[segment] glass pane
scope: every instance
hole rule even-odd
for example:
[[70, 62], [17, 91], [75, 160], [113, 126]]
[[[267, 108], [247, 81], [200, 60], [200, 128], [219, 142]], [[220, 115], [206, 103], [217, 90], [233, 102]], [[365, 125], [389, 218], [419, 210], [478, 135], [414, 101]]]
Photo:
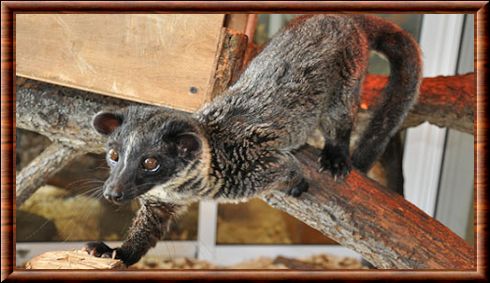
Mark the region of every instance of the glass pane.
[[[16, 211], [17, 229], [16, 237], [18, 242], [67, 241], [91, 241], [95, 240], [114, 241], [123, 240], [139, 205], [137, 201], [121, 206], [111, 204], [101, 197], [103, 181], [107, 178], [109, 171], [103, 155], [88, 154], [74, 161], [48, 180], [48, 185], [42, 187], [34, 194]], [[42, 151], [50, 143], [47, 139], [39, 135], [26, 131], [18, 130], [17, 139], [17, 170], [19, 170]], [[198, 204], [191, 206], [187, 213], [174, 222], [169, 232], [163, 240], [197, 240], [197, 234]]]

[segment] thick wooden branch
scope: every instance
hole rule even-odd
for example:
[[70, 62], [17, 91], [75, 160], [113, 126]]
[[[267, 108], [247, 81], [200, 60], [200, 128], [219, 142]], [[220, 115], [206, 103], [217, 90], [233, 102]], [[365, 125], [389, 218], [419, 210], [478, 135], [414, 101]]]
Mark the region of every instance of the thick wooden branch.
[[356, 251], [378, 268], [417, 269], [471, 269], [475, 267], [474, 256], [474, 250], [463, 240], [439, 222], [435, 220], [399, 195], [384, 188], [361, 173], [355, 170], [350, 173], [344, 182], [335, 182], [328, 173], [317, 173], [319, 151], [307, 146], [295, 154], [302, 165], [302, 169], [310, 185], [309, 191], [298, 198], [289, 197], [282, 191], [276, 191], [261, 198], [269, 204], [288, 213], [333, 239], [342, 245]]
[[[442, 76], [424, 79], [420, 87], [420, 94], [417, 102], [410, 112], [403, 125], [403, 128], [413, 127], [425, 122], [442, 127], [446, 127], [473, 134], [474, 124], [474, 115], [476, 108], [476, 104], [475, 77], [473, 73], [454, 76]], [[372, 75], [368, 75], [363, 83], [362, 107], [368, 107], [376, 104], [376, 100], [387, 81], [387, 76]]]
[[58, 141], [67, 145], [80, 149], [87, 148], [90, 152], [103, 153], [103, 145], [104, 141], [103, 137], [95, 133], [91, 125], [91, 120], [94, 114], [102, 110], [117, 109], [136, 103], [65, 87], [58, 86], [33, 80], [17, 77], [16, 84], [16, 127], [35, 132], [43, 135], [54, 141]]
[[[119, 108], [135, 103], [82, 91], [17, 77], [17, 104], [16, 119], [17, 127], [41, 133], [53, 140], [64, 141], [78, 147], [88, 147], [102, 150], [101, 144], [104, 142], [100, 136], [95, 135], [90, 126], [91, 116], [102, 109]], [[475, 104], [474, 74], [444, 77], [427, 78], [423, 80], [418, 102], [409, 114], [403, 125], [404, 128], [416, 126], [426, 121], [439, 126], [452, 128], [469, 133], [473, 133]], [[368, 75], [364, 82], [362, 100], [362, 108], [369, 107], [374, 104], [386, 82], [386, 76]]]
[[49, 146], [38, 156], [25, 167], [16, 177], [16, 204], [18, 208], [40, 187], [52, 176], [80, 154], [83, 154], [83, 151], [57, 142], [54, 142]]
[[[396, 194], [385, 190], [381, 186], [355, 171], [350, 174], [345, 183], [335, 183], [327, 173], [316, 173], [317, 153], [307, 148], [297, 154], [310, 181], [311, 187], [310, 191], [299, 199], [287, 197], [281, 192], [275, 192], [265, 198], [273, 206], [284, 210], [345, 246], [354, 249], [376, 266], [383, 268], [419, 268], [468, 269], [474, 267], [474, 251], [460, 238], [448, 229]], [[91, 129], [90, 122], [93, 115], [101, 109], [124, 107], [130, 103], [119, 100], [89, 93], [25, 79], [17, 79], [17, 106], [16, 119], [18, 127], [44, 134], [55, 141], [62, 141], [77, 148], [93, 152], [102, 152], [104, 140]], [[454, 125], [460, 122], [445, 119], [445, 125]], [[422, 92], [419, 104], [427, 101], [423, 97], [427, 95]], [[472, 107], [468, 107], [468, 115], [473, 115]], [[462, 115], [452, 115], [452, 119], [460, 119]], [[366, 83], [373, 79], [367, 77]], [[434, 118], [428, 117], [429, 123]]]

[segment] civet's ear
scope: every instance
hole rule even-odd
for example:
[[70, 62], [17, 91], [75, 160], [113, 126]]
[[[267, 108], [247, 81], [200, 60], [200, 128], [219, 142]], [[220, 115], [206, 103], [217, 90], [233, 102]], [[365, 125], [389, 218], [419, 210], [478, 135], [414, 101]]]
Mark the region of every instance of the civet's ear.
[[191, 133], [184, 133], [177, 136], [176, 141], [179, 156], [180, 156], [185, 159], [193, 159], [201, 152], [202, 144], [201, 139], [196, 135], [198, 134], [193, 133], [189, 132]]
[[99, 112], [93, 117], [92, 124], [93, 127], [99, 134], [107, 136], [111, 134], [117, 128], [123, 123], [123, 116], [120, 114], [113, 113], [109, 112]]

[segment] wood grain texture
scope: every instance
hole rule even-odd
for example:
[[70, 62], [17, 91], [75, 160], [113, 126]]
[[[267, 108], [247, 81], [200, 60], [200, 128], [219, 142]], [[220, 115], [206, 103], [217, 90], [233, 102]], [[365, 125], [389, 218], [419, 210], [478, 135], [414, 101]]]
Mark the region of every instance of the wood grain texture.
[[475, 206], [474, 210], [475, 218], [475, 242], [478, 250], [477, 259], [477, 271], [488, 279], [488, 214], [489, 210], [488, 201], [488, 137], [489, 130], [488, 113], [488, 84], [489, 86], [488, 55], [489, 31], [488, 26], [489, 22], [488, 17], [489, 10], [488, 3], [476, 13], [475, 22], [476, 23], [475, 34], [476, 46], [475, 50], [476, 85], [477, 91], [476, 100], [475, 147]]
[[73, 270], [61, 270], [54, 272], [43, 270], [29, 270], [25, 271], [19, 270], [15, 271], [8, 279], [16, 282], [21, 280], [26, 281], [47, 282], [60, 281], [81, 282], [85, 280], [92, 280], [97, 279], [103, 281], [126, 282], [136, 282], [141, 281], [143, 277], [146, 282], [156, 282], [182, 280], [197, 280], [224, 281], [249, 280], [262, 282], [272, 280], [296, 280], [301, 281], [312, 280], [324, 282], [331, 281], [353, 282], [386, 280], [388, 282], [406, 282], [436, 280], [440, 282], [468, 280], [482, 282], [483, 277], [478, 272], [444, 271], [419, 271], [413, 272], [390, 270], [391, 271], [365, 270], [333, 270], [329, 271], [307, 270], [300, 271], [294, 270], [245, 270], [242, 269], [238, 270], [144, 270], [118, 272], [108, 271], [91, 270], [90, 272]]
[[144, 14], [18, 14], [16, 18], [16, 73], [20, 76], [91, 91], [106, 95], [188, 111], [197, 110], [208, 98], [208, 83], [214, 72], [214, 64], [224, 18], [223, 14], [182, 15]]
[[44, 253], [33, 258], [26, 263], [26, 269], [54, 269], [58, 270], [63, 269], [112, 269], [110, 270], [119, 269], [126, 269], [126, 268], [122, 261], [109, 258], [102, 258], [89, 255], [85, 250], [75, 250], [73, 251], [53, 251]]

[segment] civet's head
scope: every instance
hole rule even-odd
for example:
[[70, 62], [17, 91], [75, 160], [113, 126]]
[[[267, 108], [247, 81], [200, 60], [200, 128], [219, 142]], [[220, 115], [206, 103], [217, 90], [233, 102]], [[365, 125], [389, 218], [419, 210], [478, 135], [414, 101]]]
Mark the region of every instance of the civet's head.
[[111, 169], [111, 173], [104, 186], [104, 197], [113, 203], [120, 203], [134, 198], [156, 188], [165, 190], [167, 184], [169, 190], [179, 185], [175, 182], [184, 182], [186, 177], [182, 174], [195, 164], [199, 162], [205, 142], [195, 120], [183, 114], [156, 107], [142, 106], [128, 108], [119, 112], [100, 112], [95, 115], [92, 123], [95, 130], [109, 139], [106, 145], [106, 160]]

